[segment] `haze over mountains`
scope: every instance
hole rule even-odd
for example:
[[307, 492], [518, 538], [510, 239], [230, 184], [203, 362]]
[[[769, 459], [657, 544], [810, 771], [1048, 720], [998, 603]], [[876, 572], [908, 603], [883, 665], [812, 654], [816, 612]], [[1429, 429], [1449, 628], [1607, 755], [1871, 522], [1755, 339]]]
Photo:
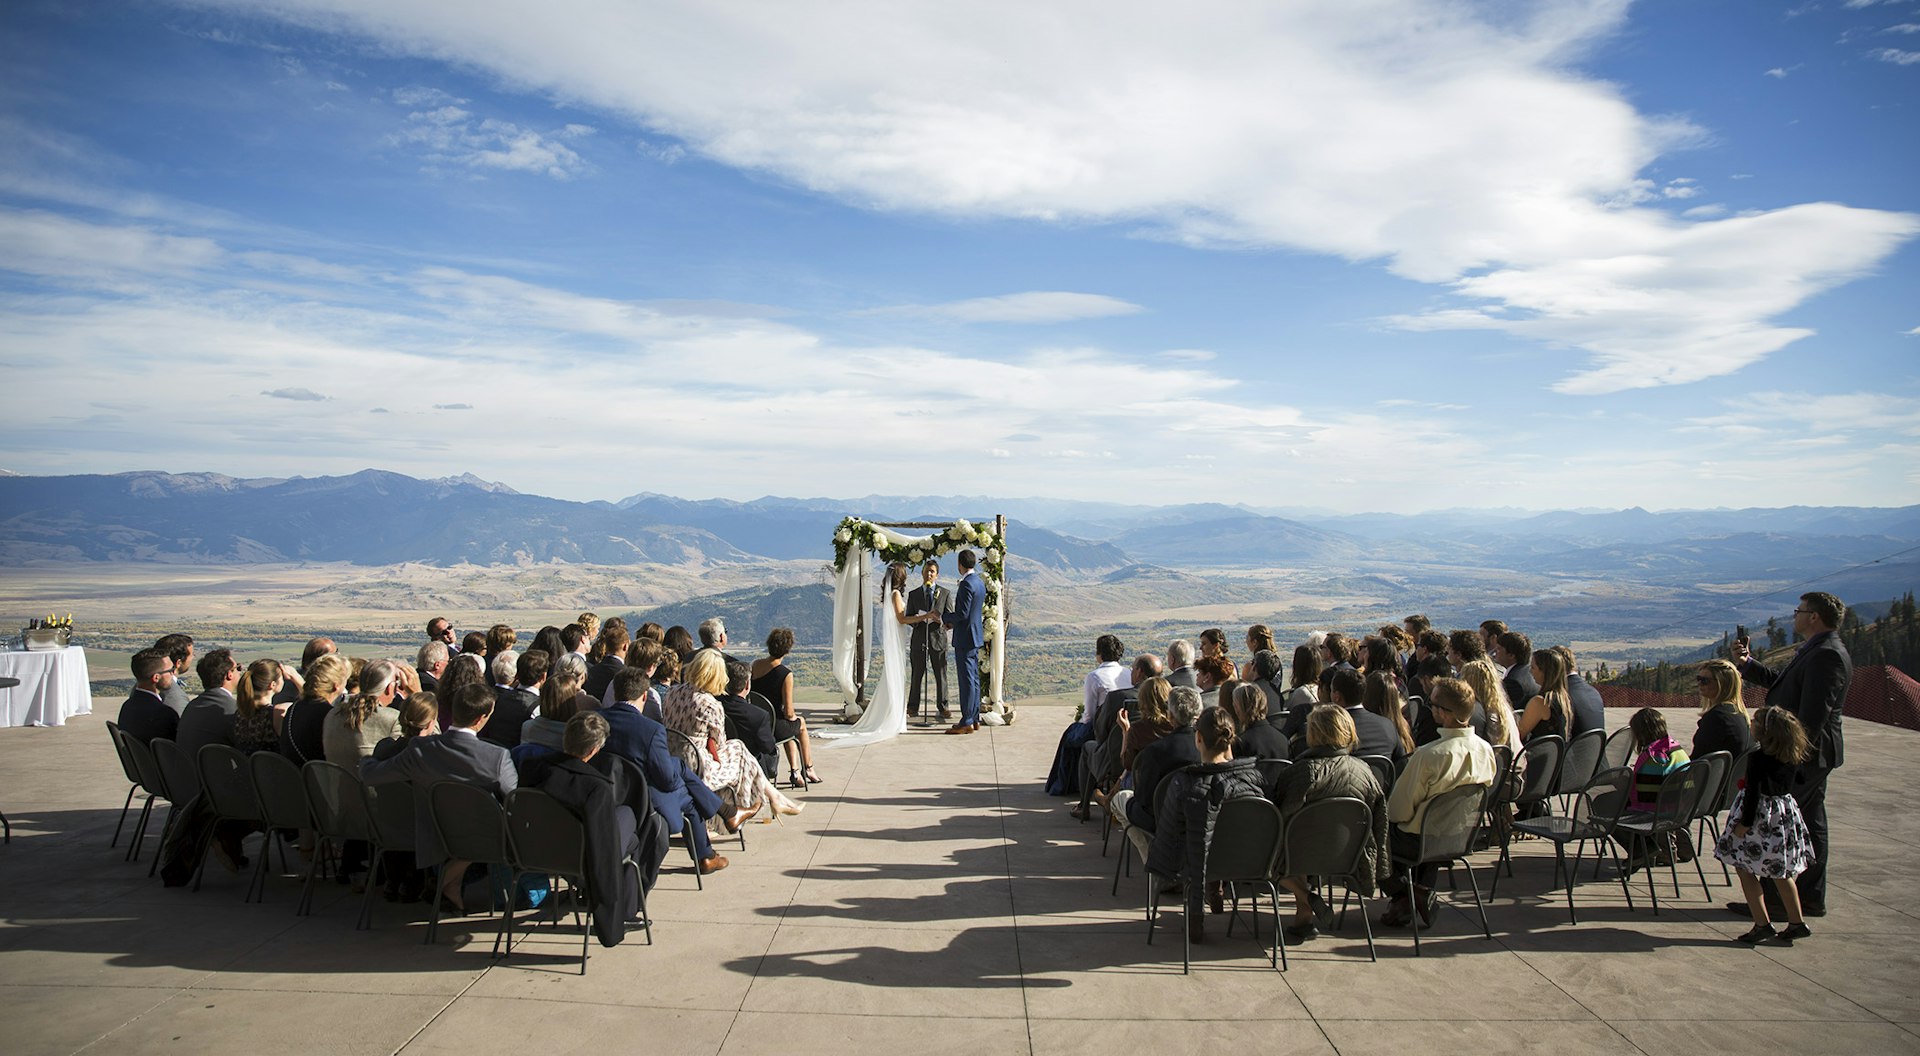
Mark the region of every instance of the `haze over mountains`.
[[[1010, 516], [1011, 553], [1020, 563], [1079, 576], [1106, 575], [1141, 563], [1191, 569], [1410, 564], [1586, 575], [1629, 575], [1641, 581], [1761, 580], [1829, 572], [1920, 545], [1920, 508], [1801, 507], [1653, 512], [1638, 508], [1619, 511], [1446, 510], [1414, 515], [1350, 515], [1205, 504], [1152, 507], [1037, 499], [871, 496], [849, 499], [766, 497], [750, 501], [690, 500], [643, 492], [615, 502], [576, 502], [524, 494], [470, 475], [429, 480], [371, 469], [339, 478], [245, 479], [210, 473], [0, 477], [0, 559], [11, 564], [72, 561], [220, 564], [320, 561], [381, 565], [407, 561], [438, 564], [633, 563], [706, 564], [825, 558], [832, 529], [849, 512], [888, 521]], [[1869, 579], [1910, 583], [1918, 564], [1909, 555], [1874, 567]]]

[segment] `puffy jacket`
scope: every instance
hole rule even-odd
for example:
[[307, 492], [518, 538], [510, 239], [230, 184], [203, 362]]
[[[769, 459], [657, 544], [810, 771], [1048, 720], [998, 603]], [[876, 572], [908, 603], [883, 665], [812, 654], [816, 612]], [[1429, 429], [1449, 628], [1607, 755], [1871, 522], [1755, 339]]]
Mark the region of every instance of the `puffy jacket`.
[[1189, 911], [1199, 908], [1207, 854], [1221, 802], [1236, 797], [1262, 798], [1260, 775], [1253, 758], [1220, 763], [1200, 763], [1187, 766], [1168, 777], [1169, 786], [1150, 845], [1147, 862], [1150, 873], [1169, 878], [1182, 877], [1188, 881]]
[[1365, 894], [1373, 894], [1379, 881], [1388, 877], [1392, 870], [1385, 793], [1371, 768], [1343, 748], [1311, 748], [1282, 771], [1276, 783], [1273, 795], [1284, 819], [1288, 821], [1309, 803], [1329, 798], [1350, 797], [1366, 802], [1371, 812], [1371, 835], [1358, 880]]

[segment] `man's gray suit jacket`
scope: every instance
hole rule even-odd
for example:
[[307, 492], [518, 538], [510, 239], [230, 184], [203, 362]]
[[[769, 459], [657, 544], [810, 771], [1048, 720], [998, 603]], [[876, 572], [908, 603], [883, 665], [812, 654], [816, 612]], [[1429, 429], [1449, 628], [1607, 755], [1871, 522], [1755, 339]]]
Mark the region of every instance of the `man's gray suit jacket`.
[[483, 787], [502, 799], [517, 787], [517, 776], [507, 749], [482, 740], [470, 730], [456, 728], [440, 735], [415, 737], [404, 750], [386, 760], [362, 759], [361, 777], [368, 786], [408, 781], [414, 788], [417, 859], [422, 868], [444, 862], [449, 858], [432, 823], [429, 792], [434, 783], [447, 779]]

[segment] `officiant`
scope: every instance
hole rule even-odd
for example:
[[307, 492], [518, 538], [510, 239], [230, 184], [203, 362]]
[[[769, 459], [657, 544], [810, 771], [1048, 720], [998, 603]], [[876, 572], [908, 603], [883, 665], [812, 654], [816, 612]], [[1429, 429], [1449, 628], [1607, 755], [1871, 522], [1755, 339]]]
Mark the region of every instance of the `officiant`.
[[[930, 665], [936, 692], [939, 723], [946, 724], [951, 718], [947, 694], [946, 673], [949, 642], [947, 627], [939, 620], [912, 623], [910, 646], [910, 670], [907, 711], [910, 720], [920, 721], [923, 686]], [[922, 567], [922, 585], [908, 593], [905, 609], [907, 618], [930, 612], [943, 615], [953, 610], [953, 598], [950, 589], [938, 585], [939, 567], [937, 560], [928, 559]]]

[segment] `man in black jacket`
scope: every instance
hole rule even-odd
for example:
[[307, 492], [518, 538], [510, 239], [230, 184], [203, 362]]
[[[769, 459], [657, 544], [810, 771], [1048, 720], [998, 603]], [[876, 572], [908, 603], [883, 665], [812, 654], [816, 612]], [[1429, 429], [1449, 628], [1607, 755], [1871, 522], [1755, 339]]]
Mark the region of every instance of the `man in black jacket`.
[[135, 680], [134, 688], [118, 713], [117, 724], [123, 733], [147, 745], [155, 738], [174, 739], [180, 716], [162, 700], [178, 678], [171, 655], [161, 650], [149, 649], [136, 654], [131, 660], [131, 671]]
[[510, 750], [520, 744], [522, 727], [537, 712], [539, 703], [539, 688], [547, 676], [551, 659], [545, 650], [530, 649], [513, 660], [514, 674], [509, 682], [498, 677], [505, 672], [495, 671], [495, 711], [481, 734], [482, 739]]
[[1540, 689], [1531, 672], [1532, 646], [1527, 636], [1516, 631], [1509, 630], [1497, 635], [1492, 648], [1493, 660], [1507, 670], [1502, 680], [1502, 686], [1512, 707], [1518, 712], [1523, 711], [1532, 698], [1539, 695]]
[[[1803, 912], [1809, 916], [1825, 916], [1829, 851], [1826, 788], [1830, 772], [1843, 764], [1842, 712], [1853, 669], [1849, 651], [1836, 633], [1846, 609], [1836, 596], [1823, 592], [1803, 594], [1794, 613], [1794, 632], [1805, 640], [1789, 663], [1777, 673], [1751, 657], [1743, 640], [1735, 645], [1736, 663], [1746, 680], [1768, 689], [1767, 705], [1785, 708], [1799, 719], [1809, 740], [1812, 752], [1796, 773], [1793, 792], [1811, 837], [1815, 860], [1796, 880]], [[1728, 906], [1739, 915], [1747, 915], [1745, 902]]]
[[772, 713], [749, 700], [747, 696], [751, 683], [750, 670], [747, 664], [729, 659], [725, 664], [727, 675], [726, 693], [718, 697], [726, 719], [726, 731], [729, 738], [742, 740], [770, 779], [776, 774], [778, 766], [777, 746], [772, 723]]
[[[609, 724], [596, 712], [579, 712], [568, 721], [563, 736], [564, 755], [548, 763], [538, 774], [538, 787], [579, 818], [585, 828], [587, 887], [593, 902], [594, 934], [605, 947], [617, 946], [624, 938], [626, 922], [640, 916], [640, 872], [654, 878], [666, 853], [667, 838], [664, 821], [649, 811], [646, 839], [642, 837], [633, 808], [616, 800], [615, 782], [590, 763], [606, 743]], [[636, 861], [637, 870], [623, 866], [628, 857]]]

